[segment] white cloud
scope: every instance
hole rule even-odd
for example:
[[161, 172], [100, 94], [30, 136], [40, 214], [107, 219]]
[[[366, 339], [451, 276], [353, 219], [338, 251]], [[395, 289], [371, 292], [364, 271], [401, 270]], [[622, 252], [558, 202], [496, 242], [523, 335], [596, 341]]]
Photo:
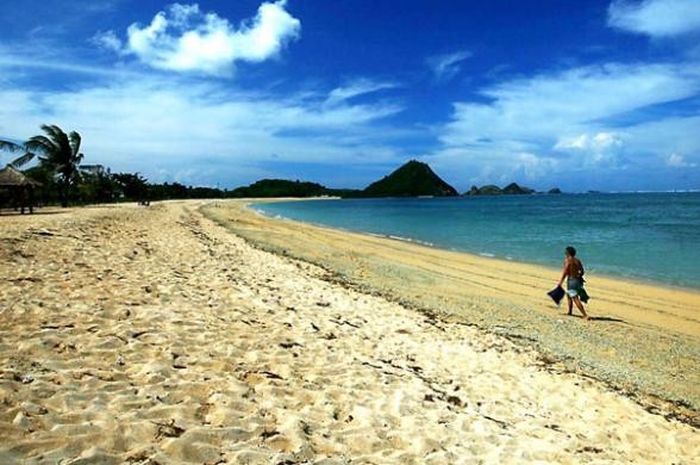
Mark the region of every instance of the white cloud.
[[542, 189], [554, 187], [541, 185], [542, 178], [550, 177], [554, 173], [563, 168], [568, 168], [568, 164], [563, 160], [551, 157], [541, 153], [536, 153], [534, 147], [512, 142], [487, 148], [479, 147], [449, 147], [421, 157], [422, 160], [428, 163], [450, 183], [464, 190], [473, 185], [496, 184], [502, 186], [514, 181]]
[[83, 150], [89, 163], [102, 163], [116, 170], [139, 171], [153, 180], [178, 179], [183, 182], [230, 185], [249, 182], [264, 174], [259, 167], [272, 160], [276, 163], [311, 163], [336, 165], [384, 163], [398, 159], [397, 151], [385, 142], [392, 128], [381, 120], [403, 109], [395, 105], [379, 103], [355, 104], [341, 102], [330, 108], [325, 103], [329, 94], [278, 97], [268, 94], [233, 91], [218, 82], [194, 82], [188, 79], [159, 78], [143, 75], [136, 79], [117, 79], [106, 85], [94, 85], [81, 89], [44, 92], [27, 87], [23, 89], [0, 85], [0, 100], [8, 104], [0, 107], [0, 136], [23, 140], [35, 134], [40, 124], [55, 123], [67, 130], [78, 130], [83, 137]]
[[459, 72], [461, 68], [461, 63], [472, 56], [471, 52], [463, 50], [448, 54], [439, 55], [430, 57], [426, 60], [427, 65], [430, 67], [436, 80], [442, 82], [447, 81], [455, 77]]
[[619, 151], [624, 145], [624, 138], [622, 134], [611, 132], [599, 132], [594, 134], [583, 133], [576, 136], [560, 138], [554, 146], [554, 150], [577, 152], [586, 154], [587, 158], [583, 162], [583, 164], [590, 165], [599, 165], [603, 164], [608, 166], [616, 164], [618, 160], [617, 156]]
[[547, 175], [559, 166], [560, 162], [557, 160], [551, 158], [539, 156], [533, 153], [523, 152], [515, 154], [515, 156], [513, 169], [515, 173], [522, 172], [523, 178], [530, 180], [535, 180]]
[[[126, 44], [121, 48], [123, 53], [135, 55], [143, 62], [154, 68], [184, 72], [196, 72], [217, 75], [230, 73], [236, 61], [261, 62], [277, 55], [287, 42], [300, 37], [301, 22], [286, 11], [286, 0], [280, 0], [273, 3], [266, 2], [261, 4], [255, 17], [236, 28], [226, 19], [212, 12], [203, 13], [197, 4], [188, 5], [177, 3], [156, 14], [149, 25], [143, 26], [135, 23], [128, 27]], [[112, 31], [99, 35], [96, 39], [103, 45], [113, 49], [122, 43]]]
[[683, 156], [677, 153], [671, 153], [666, 160], [666, 164], [671, 167], [678, 168], [689, 168], [699, 166], [695, 163], [687, 162]]
[[659, 164], [659, 157], [674, 151], [700, 156], [700, 139], [687, 136], [700, 132], [700, 117], [669, 117], [646, 111], [650, 107], [700, 95], [700, 67], [691, 63], [673, 64], [608, 64], [570, 69], [500, 82], [481, 91], [489, 103], [455, 102], [451, 122], [436, 129], [442, 145], [425, 157], [444, 171], [458, 173], [476, 183], [499, 182], [502, 178], [512, 180], [543, 179], [562, 174], [570, 176], [579, 171], [627, 169], [631, 166], [664, 166]]
[[608, 24], [613, 27], [630, 32], [648, 35], [654, 37], [670, 37], [700, 31], [700, 0], [645, 0], [641, 1], [619, 0], [613, 0], [608, 9]]
[[382, 90], [391, 89], [397, 87], [397, 84], [390, 82], [375, 81], [364, 78], [356, 79], [343, 86], [333, 89], [330, 93], [325, 103], [332, 106], [337, 104], [359, 96], [377, 92]]
[[12, 70], [8, 73], [2, 73], [0, 79], [10, 76], [15, 79], [24, 72], [51, 71], [75, 75], [79, 74], [108, 77], [139, 77], [143, 75], [132, 69], [120, 67], [104, 67], [72, 62], [68, 60], [57, 61], [50, 50], [24, 49], [10, 50], [0, 44], [0, 71]]
[[482, 95], [493, 101], [487, 104], [458, 102], [454, 104], [453, 120], [445, 129], [442, 138], [446, 144], [475, 143], [485, 138], [499, 140], [514, 138], [520, 140], [534, 140], [551, 139], [551, 147], [562, 135], [587, 132], [604, 124], [599, 121], [649, 106], [690, 97], [700, 91], [700, 68], [696, 66], [662, 64], [650, 65], [631, 65], [610, 64], [570, 69], [557, 73], [536, 75], [530, 78], [518, 79], [503, 82], [482, 91]]
[[121, 53], [123, 46], [122, 42], [113, 31], [109, 31], [105, 32], [98, 32], [91, 40], [94, 44], [100, 47], [114, 52]]

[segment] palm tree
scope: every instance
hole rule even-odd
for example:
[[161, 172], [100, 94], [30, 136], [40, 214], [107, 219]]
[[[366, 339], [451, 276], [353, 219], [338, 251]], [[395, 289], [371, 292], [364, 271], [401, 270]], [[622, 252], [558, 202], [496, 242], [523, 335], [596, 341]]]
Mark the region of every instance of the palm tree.
[[25, 151], [26, 153], [7, 164], [15, 168], [18, 168], [27, 163], [33, 159], [35, 155], [27, 151], [23, 144], [17, 144], [10, 141], [0, 140], [0, 150], [6, 150], [12, 152], [16, 152]]
[[78, 133], [74, 131], [67, 135], [62, 129], [55, 125], [42, 125], [41, 128], [46, 135], [35, 135], [23, 144], [17, 144], [10, 141], [0, 140], [0, 148], [14, 152], [27, 152], [10, 163], [14, 166], [20, 166], [35, 158], [36, 151], [40, 153], [39, 159], [41, 163], [51, 168], [59, 177], [61, 203], [63, 207], [67, 207], [69, 194], [72, 188], [80, 178], [80, 163], [84, 156], [80, 151], [81, 137]]

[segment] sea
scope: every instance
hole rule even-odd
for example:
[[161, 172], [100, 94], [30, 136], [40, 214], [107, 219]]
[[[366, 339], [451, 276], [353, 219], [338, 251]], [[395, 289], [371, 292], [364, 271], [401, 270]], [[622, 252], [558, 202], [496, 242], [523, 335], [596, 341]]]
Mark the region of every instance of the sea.
[[254, 204], [253, 208], [266, 215], [419, 243], [423, 245], [508, 260], [558, 267], [562, 265], [564, 247], [571, 245], [577, 249], [589, 275], [602, 274], [652, 283], [696, 289], [700, 289], [700, 192], [677, 193], [604, 193], [432, 198], [336, 199]]

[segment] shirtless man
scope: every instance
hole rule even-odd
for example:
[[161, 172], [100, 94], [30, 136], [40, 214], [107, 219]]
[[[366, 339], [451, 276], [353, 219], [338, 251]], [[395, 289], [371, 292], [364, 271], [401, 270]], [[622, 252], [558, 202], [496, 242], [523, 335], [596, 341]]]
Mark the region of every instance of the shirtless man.
[[584, 319], [588, 320], [589, 318], [579, 297], [580, 291], [583, 285], [583, 280], [584, 270], [582, 262], [576, 258], [576, 251], [574, 247], [568, 246], [565, 250], [565, 256], [564, 265], [561, 278], [558, 284], [560, 287], [566, 277], [567, 279], [567, 290], [568, 314], [572, 316], [572, 304], [575, 304], [582, 314]]

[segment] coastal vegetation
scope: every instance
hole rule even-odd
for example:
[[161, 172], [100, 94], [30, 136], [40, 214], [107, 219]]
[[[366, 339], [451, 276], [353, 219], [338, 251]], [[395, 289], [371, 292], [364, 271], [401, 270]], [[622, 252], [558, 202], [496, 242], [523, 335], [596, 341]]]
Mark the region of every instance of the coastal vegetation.
[[[119, 172], [113, 173], [110, 168], [97, 164], [84, 164], [85, 155], [81, 151], [82, 138], [77, 131], [65, 132], [57, 125], [41, 125], [42, 134], [34, 136], [22, 143], [9, 140], [0, 140], [0, 151], [19, 153], [19, 157], [11, 161], [8, 166], [18, 170], [36, 159], [39, 163], [23, 170], [22, 174], [33, 182], [32, 199], [42, 205], [59, 204], [65, 207], [72, 204], [107, 203], [123, 201], [133, 201], [146, 202], [154, 200], [205, 198], [241, 198], [306, 197], [329, 196], [347, 198], [407, 197], [427, 196], [446, 197], [459, 195], [456, 189], [443, 180], [425, 163], [415, 160], [410, 160], [389, 174], [361, 189], [334, 189], [315, 182], [279, 179], [263, 179], [231, 190], [207, 187], [194, 187], [176, 183], [153, 183], [138, 173]], [[532, 189], [512, 183], [502, 188], [494, 185], [474, 186], [464, 194], [470, 196], [493, 195], [518, 195], [535, 193]], [[0, 206], [8, 204], [18, 206], [18, 200], [8, 193], [0, 191]], [[560, 193], [555, 187], [549, 193]]]
[[[122, 201], [139, 201], [198, 198], [220, 198], [229, 196], [229, 191], [206, 187], [192, 187], [177, 183], [152, 183], [138, 173], [114, 173], [107, 167], [97, 164], [82, 164], [85, 157], [81, 150], [82, 138], [77, 131], [66, 132], [57, 125], [41, 125], [42, 134], [34, 136], [23, 142], [8, 140], [0, 140], [0, 151], [21, 154], [5, 167], [18, 171], [24, 167], [21, 174], [32, 182], [32, 200], [41, 205], [59, 204], [65, 208], [70, 204], [107, 203]], [[27, 200], [25, 193], [0, 186], [0, 207], [9, 205], [15, 207], [24, 206]], [[38, 160], [38, 164], [26, 168], [31, 162]]]
[[230, 193], [232, 197], [260, 197], [264, 198], [281, 197], [307, 197], [332, 195], [332, 190], [320, 184], [311, 182], [302, 182], [298, 180], [294, 181], [278, 179], [263, 179], [248, 186], [236, 188]]
[[[26, 152], [19, 158], [14, 160], [11, 164], [16, 167], [21, 166], [29, 162], [38, 155], [43, 169], [40, 174], [45, 177], [44, 181], [50, 181], [56, 185], [62, 207], [67, 206], [70, 193], [77, 183], [79, 175], [79, 167], [84, 155], [80, 153], [81, 139], [80, 135], [74, 131], [68, 134], [56, 125], [42, 125], [41, 129], [45, 134], [33, 136], [25, 142], [20, 144], [10, 141], [0, 140], [0, 148], [13, 152]], [[52, 176], [44, 176], [48, 173]]]

